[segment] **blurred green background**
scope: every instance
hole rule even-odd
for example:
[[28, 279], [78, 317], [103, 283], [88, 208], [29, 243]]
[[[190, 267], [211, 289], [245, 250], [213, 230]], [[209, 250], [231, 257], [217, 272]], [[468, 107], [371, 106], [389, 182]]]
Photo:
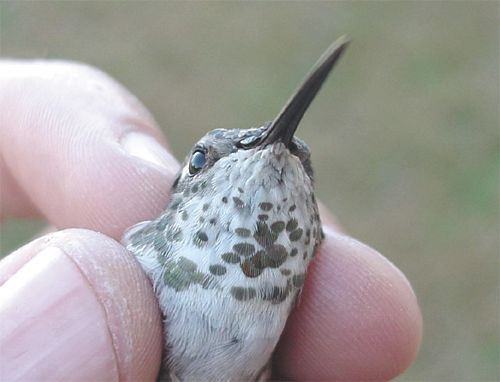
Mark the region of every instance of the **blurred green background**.
[[[316, 172], [318, 196], [333, 210], [348, 233], [378, 249], [406, 273], [419, 297], [424, 317], [424, 342], [416, 363], [397, 380], [458, 381], [499, 380], [499, 210], [498, 206], [499, 122], [499, 2], [369, 2], [291, 3], [35, 2], [0, 3], [1, 55], [5, 57], [58, 58], [83, 61], [101, 68], [123, 83], [149, 107], [170, 139], [174, 153], [181, 159], [195, 140], [207, 130], [218, 127], [250, 127], [272, 119], [317, 57], [335, 38], [347, 32], [354, 40], [349, 50], [306, 115], [299, 134], [311, 145]], [[1, 226], [1, 254], [6, 254], [42, 227], [40, 222], [13, 221]]]

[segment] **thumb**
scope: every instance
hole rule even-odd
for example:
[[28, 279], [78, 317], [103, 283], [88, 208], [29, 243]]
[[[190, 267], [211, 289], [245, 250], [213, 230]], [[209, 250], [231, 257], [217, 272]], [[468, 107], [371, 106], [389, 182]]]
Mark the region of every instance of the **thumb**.
[[101, 234], [85, 230], [65, 230], [39, 239], [21, 248], [0, 262], [0, 349], [0, 380], [138, 380], [151, 381], [155, 379], [160, 365], [162, 346], [161, 317], [154, 294], [148, 280], [131, 254], [115, 241]]

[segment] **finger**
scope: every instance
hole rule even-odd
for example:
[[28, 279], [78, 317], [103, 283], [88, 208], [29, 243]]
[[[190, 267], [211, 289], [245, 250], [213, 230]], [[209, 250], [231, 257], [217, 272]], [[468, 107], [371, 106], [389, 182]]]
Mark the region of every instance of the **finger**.
[[147, 279], [132, 255], [115, 241], [103, 235], [85, 230], [66, 230], [43, 237], [23, 247], [0, 262], [0, 349], [0, 380], [138, 380], [151, 381], [155, 379], [160, 364], [162, 345], [161, 319], [157, 302]]
[[413, 360], [420, 345], [422, 330], [421, 316], [416, 298], [407, 280], [401, 272], [377, 252], [353, 239], [325, 227], [325, 240], [310, 267], [309, 272], [298, 306], [289, 319], [276, 353], [276, 371], [281, 378], [303, 380], [389, 380], [405, 370]]
[[39, 213], [36, 208], [27, 195], [17, 183], [10, 172], [8, 170], [5, 163], [2, 159], [0, 150], [0, 222], [3, 217], [11, 216], [22, 217], [33, 217], [39, 215]]
[[39, 61], [31, 62], [3, 61], [0, 65], [0, 150], [3, 165], [0, 182], [10, 184], [4, 191], [1, 210], [2, 216], [30, 214], [37, 210], [58, 228], [73, 227], [89, 228], [119, 239], [124, 229], [139, 221], [158, 215], [166, 203], [171, 183], [179, 165], [164, 147], [164, 141], [153, 119], [137, 99], [103, 73], [86, 66], [72, 63]]

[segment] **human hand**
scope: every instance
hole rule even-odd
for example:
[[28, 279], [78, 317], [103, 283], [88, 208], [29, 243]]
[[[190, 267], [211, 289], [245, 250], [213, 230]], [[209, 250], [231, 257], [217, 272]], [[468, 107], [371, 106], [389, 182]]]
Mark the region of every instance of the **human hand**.
[[[29, 62], [5, 61], [0, 64], [0, 176], [2, 190], [0, 217], [42, 216], [60, 231], [34, 241], [11, 254], [0, 265], [0, 379], [74, 380], [154, 380], [159, 367], [162, 348], [161, 316], [151, 288], [138, 263], [118, 242], [125, 229], [137, 222], [157, 216], [166, 205], [170, 186], [179, 165], [165, 148], [166, 143], [154, 120], [137, 99], [103, 73], [83, 65], [61, 62]], [[308, 380], [387, 380], [402, 372], [414, 359], [421, 340], [421, 316], [416, 299], [408, 282], [401, 272], [377, 252], [340, 232], [327, 211], [321, 209], [326, 238], [309, 270], [300, 303], [289, 319], [275, 355], [274, 370], [277, 378]]]

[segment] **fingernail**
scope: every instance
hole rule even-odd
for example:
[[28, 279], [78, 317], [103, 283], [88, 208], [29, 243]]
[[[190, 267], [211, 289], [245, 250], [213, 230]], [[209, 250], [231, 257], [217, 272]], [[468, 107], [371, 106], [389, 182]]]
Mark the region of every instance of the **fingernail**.
[[153, 164], [169, 171], [176, 170], [179, 166], [177, 160], [161, 145], [152, 137], [143, 133], [133, 131], [128, 133], [121, 138], [120, 143], [126, 152], [131, 155], [142, 160]]
[[[0, 380], [66, 380], [70, 377], [77, 380], [117, 380], [118, 370], [105, 313], [93, 290], [74, 262], [60, 248], [50, 247], [38, 253], [5, 282], [0, 289], [0, 347], [2, 351], [0, 357]], [[46, 365], [59, 365], [57, 369]]]

